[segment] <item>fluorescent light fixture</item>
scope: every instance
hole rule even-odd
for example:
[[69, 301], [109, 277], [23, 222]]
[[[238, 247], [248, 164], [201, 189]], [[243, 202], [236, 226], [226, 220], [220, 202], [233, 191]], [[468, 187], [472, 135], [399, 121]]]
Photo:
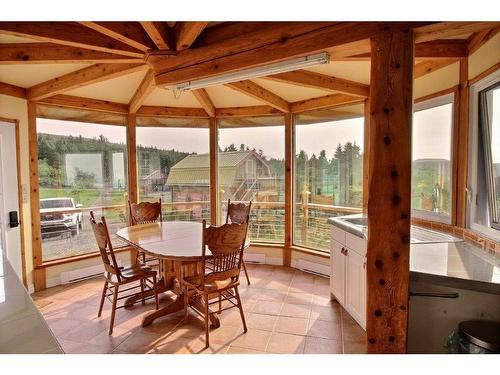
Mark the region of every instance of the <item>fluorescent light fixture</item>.
[[196, 80], [184, 82], [174, 85], [170, 85], [165, 88], [172, 89], [175, 93], [209, 87], [216, 85], [221, 85], [238, 81], [262, 77], [292, 71], [322, 64], [326, 64], [330, 62], [330, 57], [328, 53], [324, 52], [324, 53], [317, 54], [280, 62], [248, 69]]

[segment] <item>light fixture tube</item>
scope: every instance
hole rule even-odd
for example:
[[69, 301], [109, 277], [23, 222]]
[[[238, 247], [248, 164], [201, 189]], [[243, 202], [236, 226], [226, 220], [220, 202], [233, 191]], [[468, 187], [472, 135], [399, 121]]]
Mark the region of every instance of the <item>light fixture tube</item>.
[[262, 77], [296, 70], [318, 65], [329, 63], [330, 57], [327, 52], [317, 54], [271, 64], [234, 72], [219, 75], [212, 77], [180, 83], [175, 85], [170, 85], [165, 88], [171, 89], [175, 92], [179, 92], [193, 90], [217, 85], [221, 85], [238, 81]]

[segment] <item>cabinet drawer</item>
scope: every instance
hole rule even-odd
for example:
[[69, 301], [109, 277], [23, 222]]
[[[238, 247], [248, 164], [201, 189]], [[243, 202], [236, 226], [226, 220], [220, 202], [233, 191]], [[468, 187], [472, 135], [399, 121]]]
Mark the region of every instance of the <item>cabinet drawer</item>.
[[366, 249], [367, 245], [366, 243], [366, 239], [358, 237], [350, 233], [344, 232], [345, 234], [345, 243], [348, 248], [356, 252], [364, 257], [365, 255], [366, 257]]
[[331, 238], [339, 243], [343, 245], [345, 245], [346, 237], [346, 232], [343, 230], [333, 225], [331, 225]]

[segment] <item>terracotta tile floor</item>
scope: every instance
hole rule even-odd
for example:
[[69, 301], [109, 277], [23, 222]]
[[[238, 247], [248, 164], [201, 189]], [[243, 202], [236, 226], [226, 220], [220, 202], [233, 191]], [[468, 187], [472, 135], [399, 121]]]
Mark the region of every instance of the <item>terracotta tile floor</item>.
[[[204, 349], [204, 330], [202, 322], [192, 311], [188, 322], [182, 322], [182, 312], [158, 319], [148, 327], [141, 327], [142, 316], [155, 307], [150, 300], [143, 307], [140, 303], [129, 309], [118, 309], [113, 336], [107, 334], [111, 305], [106, 301], [103, 316], [97, 319], [98, 302], [104, 279], [97, 278], [65, 286], [59, 286], [34, 294], [34, 299], [55, 335], [66, 353], [164, 353], [204, 353], [223, 354], [304, 353], [308, 354], [339, 353], [364, 353], [365, 333], [338, 303], [329, 299], [329, 280], [289, 268], [261, 265], [248, 265], [252, 285], [248, 286], [242, 277], [240, 292], [249, 331], [244, 335], [238, 309], [232, 309], [221, 313], [221, 327], [210, 332], [210, 349]], [[167, 303], [168, 298], [161, 303]]]

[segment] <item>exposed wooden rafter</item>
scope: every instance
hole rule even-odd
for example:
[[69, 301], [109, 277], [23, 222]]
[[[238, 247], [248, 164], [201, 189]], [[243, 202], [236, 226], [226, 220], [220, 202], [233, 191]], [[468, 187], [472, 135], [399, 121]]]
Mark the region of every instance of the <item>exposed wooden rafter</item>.
[[118, 103], [102, 100], [81, 97], [61, 94], [42, 99], [37, 101], [38, 104], [42, 104], [66, 108], [71, 108], [89, 110], [109, 113], [128, 114], [128, 105], [126, 104]]
[[278, 115], [282, 115], [281, 111], [273, 107], [269, 106], [248, 106], [246, 107], [240, 107], [220, 108], [216, 108], [216, 117], [219, 118], [242, 117], [263, 116]]
[[369, 86], [364, 84], [348, 80], [330, 76], [306, 70], [299, 70], [295, 71], [282, 73], [265, 77], [264, 78], [271, 80], [319, 89], [331, 91], [339, 91], [354, 95], [366, 97], [369, 95]]
[[26, 98], [27, 96], [27, 90], [24, 88], [14, 85], [2, 82], [0, 82], [0, 95], [4, 95], [16, 97], [21, 98]]
[[158, 49], [171, 49], [171, 44], [169, 40], [167, 25], [161, 22], [148, 22], [144, 21], [140, 22], [146, 33], [147, 33]]
[[155, 83], [154, 72], [150, 69], [149, 69], [136, 91], [129, 104], [129, 109], [130, 113], [136, 113], [141, 106], [145, 99], [149, 96], [156, 86]]
[[488, 29], [496, 28], [500, 26], [500, 22], [438, 22], [416, 28], [415, 31], [415, 42], [418, 43], [438, 39], [450, 38], [476, 32]]
[[175, 33], [176, 37], [176, 50], [178, 51], [188, 49], [208, 24], [208, 22], [181, 22], [176, 25]]
[[28, 98], [31, 100], [38, 100], [84, 86], [132, 73], [145, 69], [147, 66], [143, 64], [96, 64], [64, 75], [36, 85], [28, 89]]
[[119, 41], [129, 45], [144, 52], [145, 52], [156, 47], [138, 22], [79, 22], [83, 25]]
[[414, 79], [418, 78], [457, 62], [459, 59], [440, 59], [442, 60], [437, 60], [425, 61], [415, 64], [414, 69]]
[[225, 86], [229, 87], [251, 97], [267, 104], [283, 112], [290, 112], [290, 103], [289, 103], [279, 96], [266, 89], [255, 83], [249, 80], [243, 80], [245, 81], [240, 81], [226, 84]]
[[210, 117], [215, 117], [216, 111], [216, 109], [206, 90], [204, 89], [199, 89], [191, 91], [192, 93], [203, 108]]
[[295, 113], [326, 108], [332, 108], [352, 104], [356, 104], [363, 103], [365, 99], [361, 97], [344, 94], [331, 94], [333, 95], [324, 96], [295, 102], [290, 105], [291, 112]]
[[0, 44], [0, 64], [39, 64], [70, 63], [141, 63], [144, 59], [127, 56], [77, 47], [47, 43], [18, 43], [16, 44]]
[[77, 23], [69, 22], [0, 22], [0, 33], [31, 38], [42, 41], [65, 45], [130, 56], [141, 58], [145, 56], [143, 52], [124, 43], [108, 37], [100, 33], [90, 29]]
[[500, 31], [500, 27], [493, 29], [485, 30], [475, 33], [470, 36], [467, 41], [468, 45], [468, 53], [469, 55], [473, 53], [483, 46], [486, 42], [492, 38]]
[[137, 111], [137, 115], [153, 116], [162, 117], [174, 117], [197, 118], [208, 118], [207, 114], [203, 108], [176, 107], [147, 106], [143, 106]]

